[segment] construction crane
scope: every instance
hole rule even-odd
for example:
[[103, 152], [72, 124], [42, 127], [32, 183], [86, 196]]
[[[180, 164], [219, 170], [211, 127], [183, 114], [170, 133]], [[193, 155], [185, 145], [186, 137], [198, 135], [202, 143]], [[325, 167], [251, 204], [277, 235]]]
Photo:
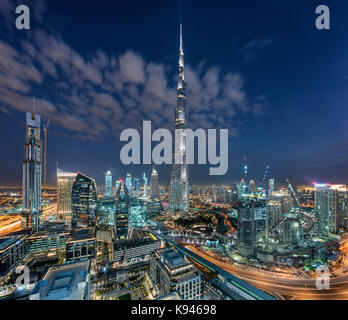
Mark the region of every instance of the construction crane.
[[247, 181], [247, 173], [248, 169], [246, 161], [247, 161], [247, 157], [245, 157], [243, 158], [244, 162], [244, 180], [246, 184]]
[[300, 204], [298, 199], [291, 185], [289, 180], [287, 178], [286, 181], [288, 184], [288, 189], [289, 189], [291, 194], [295, 200], [298, 208], [300, 208]]
[[47, 156], [47, 130], [50, 122], [50, 118], [48, 118], [47, 122], [44, 126], [44, 186], [46, 186], [47, 182], [47, 166], [46, 162]]
[[270, 166], [270, 164], [268, 164], [265, 171], [262, 182], [263, 186], [265, 183], [266, 179]]

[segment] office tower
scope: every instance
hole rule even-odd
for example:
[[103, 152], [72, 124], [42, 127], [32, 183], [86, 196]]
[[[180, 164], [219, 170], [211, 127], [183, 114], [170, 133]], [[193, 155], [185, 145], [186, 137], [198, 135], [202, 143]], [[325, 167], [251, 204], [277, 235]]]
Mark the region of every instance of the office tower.
[[66, 224], [71, 224], [72, 214], [72, 207], [71, 203], [72, 195], [72, 187], [74, 183], [77, 174], [70, 172], [65, 172], [58, 169], [57, 172], [57, 213], [58, 219], [63, 220]]
[[115, 182], [115, 192], [116, 194], [118, 190], [121, 182], [120, 178], [119, 180], [118, 178]]
[[341, 185], [317, 184], [315, 185], [314, 198], [315, 212], [316, 218], [317, 230], [322, 237], [327, 237], [331, 234], [337, 234], [341, 228], [345, 228], [345, 222], [347, 214], [347, 210], [346, 206], [347, 200], [347, 193], [348, 191], [347, 186]]
[[268, 225], [267, 218], [266, 205], [265, 201], [259, 201], [249, 200], [243, 202], [240, 207], [238, 211], [238, 240], [237, 245], [238, 251], [241, 255], [248, 256], [252, 256], [254, 253], [254, 248], [257, 241], [267, 242], [268, 234]]
[[143, 203], [136, 199], [134, 199], [131, 203], [129, 215], [129, 226], [133, 228], [142, 228], [146, 226], [147, 224], [147, 209], [145, 205]]
[[[173, 166], [171, 174], [170, 189], [170, 209], [176, 211], [176, 210], [185, 211], [189, 211], [189, 192], [188, 169], [186, 162], [186, 139], [184, 135], [183, 137], [176, 137], [173, 155]], [[175, 129], [186, 129], [186, 95], [184, 73], [184, 57], [182, 37], [182, 27], [180, 24], [180, 49], [179, 68], [177, 92], [177, 105], [175, 113]], [[175, 161], [176, 158], [183, 160], [182, 164], [176, 164]]]
[[136, 178], [136, 176], [133, 180], [134, 193], [135, 191], [137, 194], [140, 190], [140, 182], [139, 178]]
[[146, 176], [146, 175], [145, 171], [143, 174], [144, 188], [143, 193], [144, 191], [144, 198], [147, 198], [147, 192], [148, 184], [148, 180]]
[[105, 175], [105, 196], [111, 196], [112, 194], [112, 175], [111, 171], [108, 170]]
[[283, 243], [288, 245], [289, 247], [296, 246], [300, 245], [302, 241], [302, 232], [300, 223], [298, 218], [296, 214], [286, 214], [285, 216], [284, 214], [283, 231]]
[[245, 256], [249, 256], [253, 255], [254, 249], [255, 234], [254, 229], [255, 229], [254, 224], [254, 217], [253, 202], [244, 202], [241, 206], [238, 211], [238, 243], [237, 247], [239, 253]]
[[40, 115], [35, 115], [37, 114], [26, 112], [26, 129], [25, 152], [25, 159], [23, 162], [23, 198], [22, 221], [22, 228], [26, 230], [29, 233], [39, 230], [42, 226], [42, 217], [41, 186], [42, 168], [41, 164], [42, 156], [42, 142], [40, 139]]
[[94, 226], [96, 222], [97, 200], [97, 190], [95, 180], [91, 178], [78, 172], [72, 187], [72, 228], [83, 228], [87, 227]]
[[130, 202], [130, 198], [127, 185], [122, 181], [121, 181], [120, 185], [116, 193], [114, 217], [114, 224], [115, 236], [117, 240], [127, 239], [129, 235], [129, 216]]
[[157, 295], [161, 296], [176, 291], [182, 296], [184, 300], [200, 300], [202, 293], [202, 281], [200, 272], [196, 268], [191, 261], [188, 260], [179, 254], [175, 248], [167, 248], [165, 249], [158, 249], [150, 256], [150, 267], [149, 274]]
[[316, 184], [315, 187], [315, 211], [317, 227], [317, 232], [318, 230], [320, 236], [328, 237], [329, 233], [336, 233], [336, 221], [337, 195], [337, 191], [330, 188], [330, 186], [326, 184]]
[[151, 175], [151, 199], [159, 199], [159, 191], [158, 178], [158, 174], [157, 170], [153, 167], [153, 169]]
[[269, 226], [274, 227], [278, 226], [281, 220], [282, 216], [282, 209], [281, 202], [277, 200], [269, 200], [267, 204], [267, 210], [268, 220]]
[[130, 173], [128, 173], [126, 177], [125, 184], [126, 184], [127, 190], [129, 194], [130, 197], [132, 194], [132, 178]]
[[274, 190], [275, 192], [275, 180], [276, 179], [272, 178], [267, 181], [269, 181], [269, 185], [268, 194], [271, 194]]

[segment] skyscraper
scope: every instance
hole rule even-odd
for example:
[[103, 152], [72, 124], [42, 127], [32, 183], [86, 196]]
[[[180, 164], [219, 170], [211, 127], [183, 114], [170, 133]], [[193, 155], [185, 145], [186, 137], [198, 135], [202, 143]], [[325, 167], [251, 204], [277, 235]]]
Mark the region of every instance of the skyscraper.
[[158, 199], [159, 197], [159, 191], [158, 178], [158, 174], [157, 170], [153, 167], [153, 169], [151, 175], [151, 198], [154, 199]]
[[57, 172], [57, 212], [59, 220], [64, 220], [67, 224], [71, 224], [72, 214], [71, 198], [72, 196], [72, 187], [74, 183], [76, 177], [76, 173], [69, 172], [65, 172], [58, 169]]
[[126, 178], [125, 182], [128, 192], [129, 196], [133, 195], [132, 194], [132, 177], [130, 173], [129, 172], [126, 176]]
[[346, 186], [342, 185], [316, 184], [314, 194], [315, 205], [315, 209], [317, 228], [320, 236], [327, 237], [331, 234], [337, 234], [340, 228], [345, 228], [345, 221], [347, 209], [346, 210], [347, 192], [348, 190]]
[[[170, 209], [176, 211], [176, 210], [185, 211], [189, 211], [189, 193], [188, 170], [186, 162], [186, 138], [184, 134], [183, 138], [176, 134], [173, 156], [173, 166], [171, 174], [170, 188]], [[177, 92], [177, 105], [175, 113], [175, 129], [186, 129], [186, 95], [184, 73], [184, 57], [182, 35], [182, 25], [180, 25], [180, 47], [179, 68]], [[175, 161], [176, 158], [183, 160], [182, 164], [176, 164]]]
[[146, 175], [145, 171], [143, 174], [144, 188], [143, 190], [144, 194], [144, 198], [147, 198], [147, 192], [148, 184], [148, 180], [146, 176]]
[[95, 180], [84, 175], [80, 173], [78, 173], [75, 179], [72, 189], [72, 228], [83, 228], [87, 227], [94, 226], [96, 222], [97, 200], [97, 192]]
[[117, 179], [115, 183], [115, 190], [116, 194], [120, 185], [121, 181], [120, 179]]
[[40, 139], [40, 122], [41, 120], [40, 115], [36, 115], [33, 113], [26, 112], [26, 129], [25, 152], [25, 159], [23, 163], [23, 198], [22, 221], [22, 228], [29, 232], [29, 233], [40, 229], [42, 225], [42, 214], [41, 191], [41, 187], [42, 167], [41, 163], [42, 159], [42, 142]]
[[118, 189], [116, 192], [115, 208], [114, 215], [114, 226], [116, 239], [127, 239], [129, 234], [129, 227], [130, 199], [128, 189], [126, 185], [122, 180]]
[[112, 175], [111, 171], [108, 170], [105, 175], [105, 196], [111, 196], [112, 194]]

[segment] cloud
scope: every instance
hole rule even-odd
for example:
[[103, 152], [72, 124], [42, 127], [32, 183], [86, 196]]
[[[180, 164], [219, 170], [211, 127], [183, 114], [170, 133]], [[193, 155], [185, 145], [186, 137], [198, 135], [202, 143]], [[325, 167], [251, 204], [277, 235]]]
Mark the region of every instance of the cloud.
[[267, 47], [275, 42], [275, 39], [271, 37], [264, 37], [266, 38], [254, 39], [250, 41], [243, 47], [238, 51], [239, 53], [244, 55], [244, 60], [245, 62], [249, 62], [251, 60], [259, 54]]
[[[98, 50], [87, 57], [78, 52], [57, 35], [50, 34], [40, 29], [35, 29], [31, 34], [30, 39], [22, 39], [17, 46], [0, 41], [0, 109], [6, 113], [13, 111], [32, 111], [32, 95], [44, 85], [45, 89], [36, 100], [37, 110], [42, 116], [50, 118], [55, 131], [60, 129], [67, 135], [86, 140], [99, 141], [107, 139], [118, 141], [120, 132], [128, 127], [142, 130], [142, 120], [151, 120], [154, 128], [164, 128], [173, 129], [176, 100], [176, 81], [171, 66], [158, 62], [146, 60], [141, 54], [128, 50], [118, 56], [113, 56], [102, 50]], [[212, 66], [206, 61], [202, 60], [196, 67], [186, 64], [185, 69], [185, 77], [187, 88], [188, 125], [193, 128], [228, 128], [234, 137], [238, 134], [236, 117], [253, 117], [261, 115], [267, 99], [261, 95], [254, 98], [249, 96], [245, 88], [245, 80], [240, 73], [230, 72], [223, 72], [219, 66]]]

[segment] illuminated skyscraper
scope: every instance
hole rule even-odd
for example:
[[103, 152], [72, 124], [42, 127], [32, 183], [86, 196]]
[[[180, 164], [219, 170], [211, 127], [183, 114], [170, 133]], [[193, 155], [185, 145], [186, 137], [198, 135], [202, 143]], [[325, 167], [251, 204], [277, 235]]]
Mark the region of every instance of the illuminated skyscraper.
[[146, 176], [146, 175], [145, 171], [143, 174], [144, 188], [143, 190], [144, 194], [144, 198], [147, 198], [147, 192], [148, 184], [148, 180]]
[[88, 227], [95, 226], [96, 221], [97, 201], [97, 192], [95, 180], [84, 175], [80, 173], [78, 173], [75, 179], [72, 189], [72, 228], [84, 228]]
[[69, 172], [65, 172], [58, 169], [57, 172], [57, 212], [59, 220], [64, 220], [67, 224], [71, 224], [72, 214], [71, 198], [72, 196], [72, 187], [74, 183], [76, 177], [76, 173]]
[[111, 171], [108, 170], [106, 173], [105, 178], [105, 196], [111, 196], [112, 194], [112, 175]]
[[159, 191], [158, 178], [158, 174], [157, 170], [153, 167], [153, 169], [151, 175], [151, 198], [154, 199], [158, 199], [159, 197]]
[[114, 217], [115, 229], [115, 234], [116, 238], [120, 240], [128, 238], [129, 234], [129, 227], [130, 199], [128, 189], [125, 183], [122, 180], [116, 193]]
[[128, 173], [126, 177], [125, 183], [128, 190], [129, 195], [131, 196], [132, 194], [132, 178], [130, 173]]
[[[185, 135], [181, 138], [178, 134], [175, 141], [175, 149], [173, 153], [173, 166], [171, 174], [170, 189], [170, 209], [176, 211], [176, 210], [185, 211], [189, 211], [189, 192], [188, 169], [186, 162], [186, 139]], [[180, 25], [180, 49], [179, 68], [177, 94], [177, 105], [175, 113], [175, 129], [186, 129], [186, 95], [184, 73], [184, 57], [182, 35], [182, 25]], [[176, 158], [183, 160], [182, 164], [176, 164], [175, 161]], [[176, 149], [177, 151], [180, 154], [176, 154]]]
[[347, 211], [346, 207], [348, 187], [347, 186], [341, 185], [316, 184], [314, 194], [315, 205], [315, 209], [317, 228], [319, 235], [323, 237], [327, 237], [331, 234], [337, 234], [340, 228], [345, 228], [345, 219]]
[[22, 228], [30, 233], [41, 229], [42, 225], [42, 214], [41, 191], [41, 186], [42, 168], [41, 164], [42, 158], [42, 142], [40, 139], [40, 115], [36, 115], [33, 113], [26, 112], [26, 130], [25, 153], [25, 159], [23, 163], [23, 199], [22, 222]]
[[117, 193], [118, 188], [119, 188], [121, 181], [120, 179], [117, 179], [115, 183], [115, 192]]
[[275, 180], [276, 179], [272, 178], [268, 180], [269, 182], [269, 187], [268, 194], [271, 194], [274, 190], [275, 192]]

